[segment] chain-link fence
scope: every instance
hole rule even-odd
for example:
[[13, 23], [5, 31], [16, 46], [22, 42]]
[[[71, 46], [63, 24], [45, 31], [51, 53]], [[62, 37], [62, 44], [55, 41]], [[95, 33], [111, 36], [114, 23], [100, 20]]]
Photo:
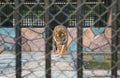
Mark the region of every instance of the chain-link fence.
[[[0, 78], [119, 78], [120, 76], [120, 35], [119, 37], [120, 31], [120, 5], [120, 0], [0, 0]], [[64, 25], [67, 29], [67, 49], [62, 59], [59, 55], [59, 51], [53, 52], [53, 42], [54, 34], [53, 29], [58, 25]], [[63, 42], [61, 46], [65, 46]], [[58, 50], [58, 45], [57, 48]]]

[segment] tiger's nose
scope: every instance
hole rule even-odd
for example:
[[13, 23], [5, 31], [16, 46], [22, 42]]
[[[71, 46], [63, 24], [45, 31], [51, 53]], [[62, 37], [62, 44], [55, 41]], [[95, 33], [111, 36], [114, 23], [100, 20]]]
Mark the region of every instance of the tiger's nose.
[[62, 42], [61, 41], [61, 45], [64, 45], [66, 43]]

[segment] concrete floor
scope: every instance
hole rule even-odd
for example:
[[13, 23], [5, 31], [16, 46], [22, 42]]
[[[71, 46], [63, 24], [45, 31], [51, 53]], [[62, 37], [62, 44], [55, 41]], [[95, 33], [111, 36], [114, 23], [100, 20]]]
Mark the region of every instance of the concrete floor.
[[[30, 53], [23, 53], [22, 56], [22, 77], [25, 78], [45, 78], [45, 60], [44, 62], [45, 58], [44, 53], [40, 52], [32, 52]], [[66, 54], [64, 57], [64, 59], [62, 59], [56, 54], [52, 54], [51, 65], [52, 74], [52, 78], [77, 78], [77, 75], [75, 62], [71, 54]], [[15, 55], [14, 53], [6, 52], [0, 55], [0, 78], [15, 78]], [[111, 75], [109, 74], [111, 73], [106, 70], [90, 70], [84, 69], [83, 74], [84, 72], [84, 78], [103, 78], [103, 77], [94, 77], [95, 76], [104, 76], [104, 77], [105, 78], [111, 78], [106, 76]], [[120, 75], [120, 71], [118, 71], [119, 76]]]

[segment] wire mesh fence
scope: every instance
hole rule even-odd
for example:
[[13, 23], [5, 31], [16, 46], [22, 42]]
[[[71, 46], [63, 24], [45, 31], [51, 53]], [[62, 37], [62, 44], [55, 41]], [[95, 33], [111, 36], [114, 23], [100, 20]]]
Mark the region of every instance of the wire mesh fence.
[[[120, 31], [120, 9], [119, 0], [1, 0], [0, 3], [0, 78], [119, 78], [120, 76], [120, 35], [119, 37]], [[62, 27], [55, 28], [59, 25], [65, 26], [61, 28]], [[59, 30], [58, 37], [56, 34]], [[55, 41], [56, 45], [52, 46]], [[58, 50], [55, 51], [54, 52], [53, 48]], [[59, 33], [63, 33], [63, 35], [61, 34]]]

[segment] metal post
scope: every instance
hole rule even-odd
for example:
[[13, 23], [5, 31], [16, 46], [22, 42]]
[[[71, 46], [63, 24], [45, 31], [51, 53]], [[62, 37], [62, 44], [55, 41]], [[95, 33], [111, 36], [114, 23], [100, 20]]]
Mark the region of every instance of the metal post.
[[117, 78], [117, 70], [118, 66], [117, 65], [118, 59], [117, 54], [118, 56], [118, 34], [117, 29], [118, 31], [117, 21], [117, 17], [115, 16], [117, 12], [117, 7], [118, 5], [117, 4], [118, 0], [113, 0], [112, 1], [113, 4], [114, 2], [115, 1], [116, 1], [114, 5], [112, 10], [113, 12], [112, 11], [113, 15], [113, 20], [114, 18], [112, 25], [112, 42], [111, 47], [112, 51], [112, 55], [111, 56], [112, 58], [111, 67], [112, 65], [111, 76], [112, 74], [111, 78]]
[[81, 21], [82, 17], [81, 14], [82, 16], [82, 7], [80, 6], [83, 2], [83, 0], [77, 0], [77, 5], [79, 9], [77, 13], [77, 78], [83, 78], [83, 57], [82, 44], [82, 19]]
[[49, 23], [49, 8], [48, 7], [50, 3], [50, 0], [45, 0], [45, 30], [46, 34], [45, 45], [46, 46], [45, 51], [45, 55], [46, 61], [45, 59], [46, 63], [46, 69], [45, 67], [46, 73], [46, 78], [51, 78], [51, 54], [50, 47], [51, 47], [49, 43], [50, 43], [50, 35], [49, 30], [50, 32], [48, 21]]
[[21, 63], [21, 31], [20, 27], [21, 29], [20, 24], [19, 20], [20, 21], [19, 9], [18, 5], [20, 4], [20, 0], [15, 0], [15, 16], [14, 14], [15, 21], [15, 25], [16, 39], [16, 44], [15, 42], [16, 50], [16, 78], [22, 78], [21, 75], [22, 70]]

